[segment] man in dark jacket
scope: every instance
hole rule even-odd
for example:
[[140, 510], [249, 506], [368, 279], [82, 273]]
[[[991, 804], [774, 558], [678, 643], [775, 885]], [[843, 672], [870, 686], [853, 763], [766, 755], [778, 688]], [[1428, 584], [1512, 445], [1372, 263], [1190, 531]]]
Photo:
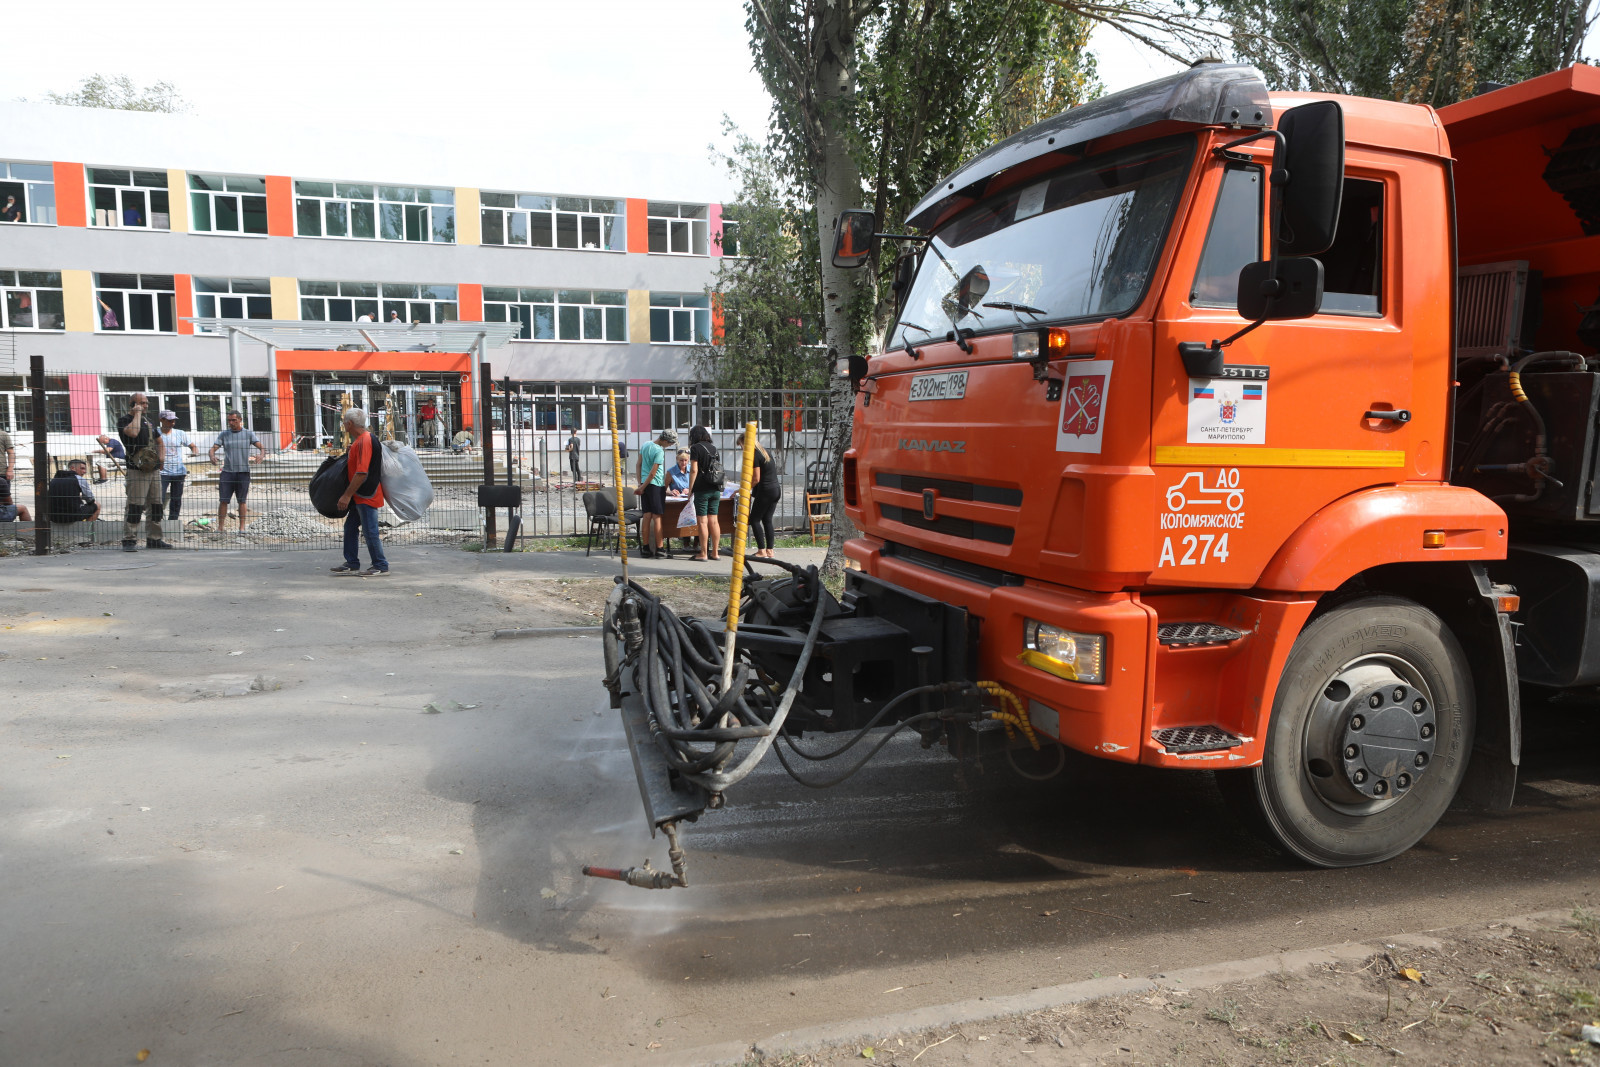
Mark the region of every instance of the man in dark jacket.
[[94, 520], [99, 516], [99, 506], [92, 493], [87, 487], [87, 463], [83, 460], [72, 460], [67, 467], [59, 469], [52, 478], [48, 487], [49, 519], [52, 523], [63, 524]]

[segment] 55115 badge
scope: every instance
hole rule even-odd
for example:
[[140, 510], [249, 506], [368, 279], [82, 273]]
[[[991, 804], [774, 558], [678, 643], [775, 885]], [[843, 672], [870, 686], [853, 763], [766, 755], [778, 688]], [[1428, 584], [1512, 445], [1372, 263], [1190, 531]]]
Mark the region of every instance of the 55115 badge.
[[1101, 452], [1113, 363], [1110, 359], [1070, 363], [1063, 389], [1056, 447], [1057, 452], [1076, 452], [1097, 454]]
[[1225, 368], [1230, 373], [1224, 378], [1188, 378], [1187, 415], [1187, 442], [1191, 444], [1264, 444], [1267, 413], [1268, 367], [1230, 365]]

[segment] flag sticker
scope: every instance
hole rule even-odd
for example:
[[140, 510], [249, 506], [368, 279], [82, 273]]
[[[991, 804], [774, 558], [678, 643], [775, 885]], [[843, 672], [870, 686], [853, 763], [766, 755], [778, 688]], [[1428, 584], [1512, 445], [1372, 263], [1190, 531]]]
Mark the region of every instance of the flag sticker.
[[1243, 381], [1225, 378], [1191, 379], [1189, 383], [1187, 422], [1187, 442], [1191, 444], [1264, 444], [1265, 440], [1268, 383], [1264, 381]]

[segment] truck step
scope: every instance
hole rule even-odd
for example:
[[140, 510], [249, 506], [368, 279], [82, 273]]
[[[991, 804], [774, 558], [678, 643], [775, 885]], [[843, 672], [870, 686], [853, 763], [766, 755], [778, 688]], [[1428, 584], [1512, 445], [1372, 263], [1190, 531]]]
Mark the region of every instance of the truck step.
[[1171, 646], [1194, 646], [1227, 644], [1245, 637], [1245, 632], [1214, 623], [1204, 622], [1188, 622], [1184, 623], [1163, 623], [1158, 626], [1158, 640], [1160, 644]]
[[1164, 749], [1167, 754], [1225, 750], [1242, 745], [1243, 739], [1216, 725], [1166, 727], [1154, 732], [1152, 736]]

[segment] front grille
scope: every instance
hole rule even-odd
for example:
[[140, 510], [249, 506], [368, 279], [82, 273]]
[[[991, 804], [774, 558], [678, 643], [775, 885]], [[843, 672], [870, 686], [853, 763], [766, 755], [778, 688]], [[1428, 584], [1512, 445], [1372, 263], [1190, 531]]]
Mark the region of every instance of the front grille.
[[955, 517], [943, 516], [930, 520], [924, 517], [921, 511], [892, 505], [880, 505], [883, 518], [911, 527], [940, 533], [956, 537], [1007, 545], [1013, 544], [1015, 530], [1011, 528], [993, 525]]
[[1208, 622], [1190, 622], [1186, 623], [1163, 623], [1158, 626], [1158, 640], [1160, 644], [1171, 646], [1192, 646], [1226, 644], [1244, 637], [1245, 632]]
[[1152, 736], [1164, 749], [1167, 754], [1225, 750], [1243, 745], [1243, 739], [1216, 725], [1202, 725], [1165, 728], [1155, 731]]
[[889, 541], [884, 544], [883, 555], [989, 587], [1020, 586], [1025, 583], [1022, 576], [963, 560], [956, 559], [895, 542]]
[[880, 472], [875, 474], [875, 484], [882, 487], [920, 495], [926, 489], [934, 489], [942, 496], [952, 499], [1014, 507], [1021, 507], [1023, 494], [1021, 489], [919, 475], [887, 473]]

